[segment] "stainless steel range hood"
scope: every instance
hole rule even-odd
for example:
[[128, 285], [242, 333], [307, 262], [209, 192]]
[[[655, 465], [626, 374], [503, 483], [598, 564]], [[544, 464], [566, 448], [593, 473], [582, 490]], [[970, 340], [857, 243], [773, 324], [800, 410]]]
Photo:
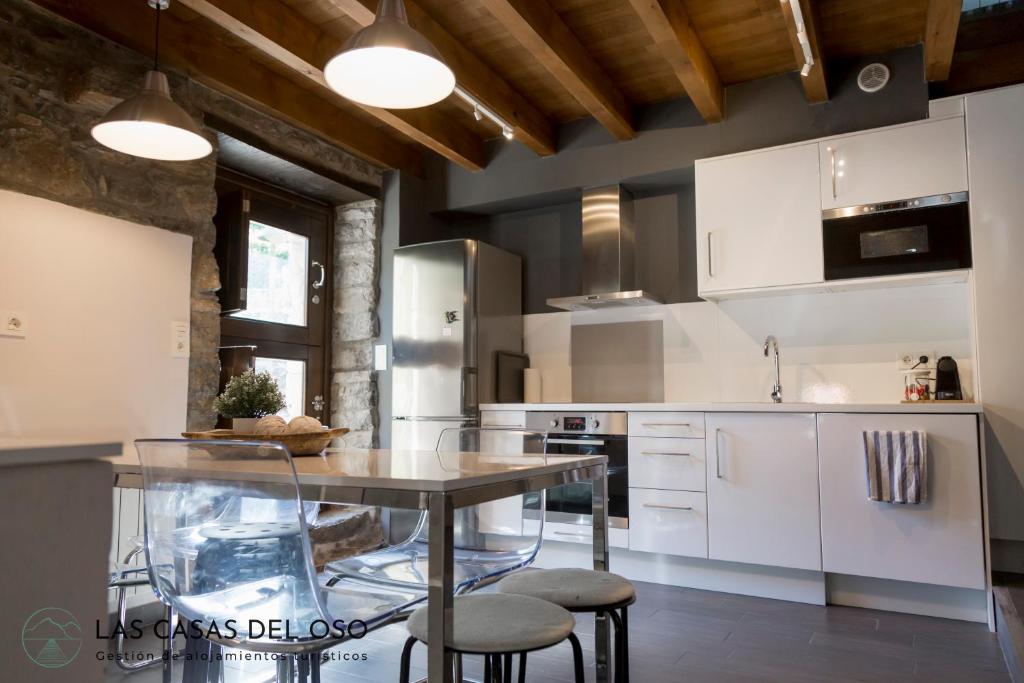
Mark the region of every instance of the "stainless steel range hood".
[[583, 293], [578, 296], [552, 298], [547, 300], [548, 306], [566, 310], [585, 310], [611, 307], [654, 305], [663, 303], [648, 292], [635, 288], [635, 234], [632, 197], [619, 184], [585, 189], [582, 196], [582, 240], [583, 254], [582, 275]]

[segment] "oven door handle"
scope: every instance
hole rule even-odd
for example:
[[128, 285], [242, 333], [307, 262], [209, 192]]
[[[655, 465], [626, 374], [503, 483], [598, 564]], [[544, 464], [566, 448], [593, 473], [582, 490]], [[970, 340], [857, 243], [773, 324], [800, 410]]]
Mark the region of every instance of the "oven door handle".
[[549, 438], [546, 442], [550, 444], [569, 445], [591, 445], [602, 446], [606, 444], [605, 440], [584, 438], [585, 439], [553, 439]]

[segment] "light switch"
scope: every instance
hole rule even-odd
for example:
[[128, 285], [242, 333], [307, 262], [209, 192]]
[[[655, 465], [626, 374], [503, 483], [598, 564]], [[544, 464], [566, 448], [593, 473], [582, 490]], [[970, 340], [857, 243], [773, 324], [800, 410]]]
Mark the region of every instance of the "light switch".
[[175, 358], [188, 358], [190, 354], [190, 331], [188, 322], [175, 321], [171, 323], [171, 356]]
[[3, 322], [0, 326], [0, 336], [19, 338], [26, 338], [28, 325], [25, 313], [20, 311], [0, 311], [0, 322]]
[[375, 345], [374, 350], [374, 370], [379, 371], [386, 371], [388, 367], [388, 345]]

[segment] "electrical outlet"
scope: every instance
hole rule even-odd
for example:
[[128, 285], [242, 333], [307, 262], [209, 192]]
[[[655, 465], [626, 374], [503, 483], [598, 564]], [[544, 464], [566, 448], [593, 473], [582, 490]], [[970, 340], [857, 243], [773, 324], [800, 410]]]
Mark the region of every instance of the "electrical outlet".
[[27, 319], [24, 312], [16, 311], [0, 311], [0, 336], [4, 336], [18, 338], [26, 338], [28, 329]]
[[935, 352], [925, 352], [920, 351], [916, 352], [907, 352], [900, 354], [899, 362], [900, 370], [908, 370], [912, 369], [923, 370], [930, 370], [935, 369], [936, 365], [937, 357]]
[[188, 358], [190, 354], [190, 328], [188, 322], [180, 321], [175, 321], [171, 323], [171, 357], [176, 358]]

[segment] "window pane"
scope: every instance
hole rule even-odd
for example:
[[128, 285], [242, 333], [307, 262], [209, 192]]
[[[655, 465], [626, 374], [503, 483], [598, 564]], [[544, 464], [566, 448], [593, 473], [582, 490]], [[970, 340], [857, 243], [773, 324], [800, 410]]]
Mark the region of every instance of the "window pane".
[[247, 297], [246, 311], [232, 313], [233, 317], [269, 322], [305, 326], [307, 321], [308, 239], [300, 235], [250, 220], [249, 230]]
[[262, 357], [255, 357], [255, 368], [257, 372], [269, 371], [277, 383], [285, 399], [286, 407], [278, 413], [287, 420], [304, 414], [305, 378], [306, 363], [302, 361]]

